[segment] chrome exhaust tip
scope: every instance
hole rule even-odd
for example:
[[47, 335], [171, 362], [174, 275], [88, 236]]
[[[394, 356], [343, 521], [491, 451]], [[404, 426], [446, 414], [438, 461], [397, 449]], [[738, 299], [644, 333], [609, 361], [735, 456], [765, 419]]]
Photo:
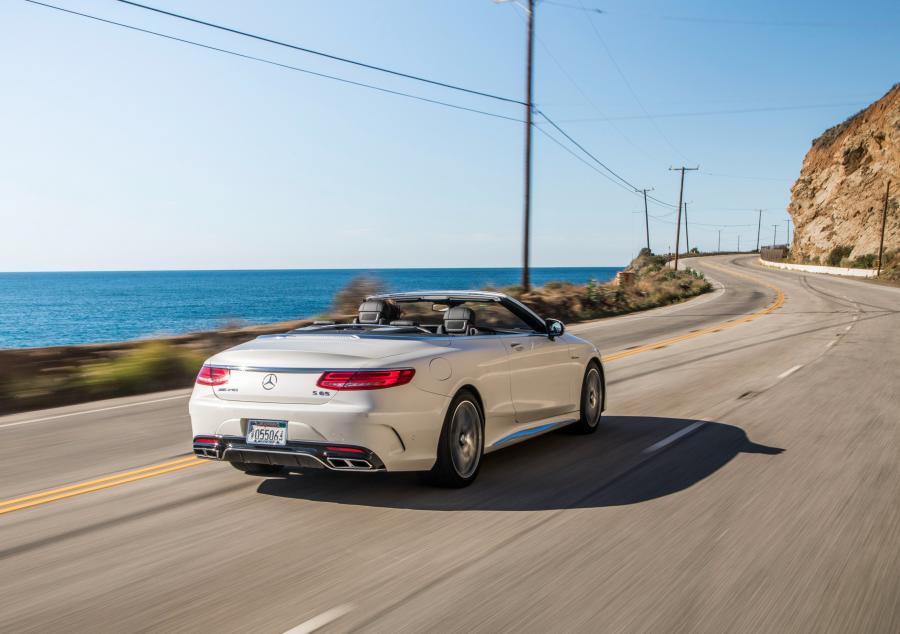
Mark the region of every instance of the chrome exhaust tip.
[[370, 470], [374, 469], [373, 465], [368, 461], [363, 459], [353, 458], [327, 457], [326, 460], [329, 467], [336, 470]]
[[219, 452], [217, 448], [200, 447], [194, 447], [194, 453], [197, 457], [211, 459], [220, 459]]
[[200, 458], [218, 460], [222, 459], [222, 453], [224, 445], [220, 437], [213, 436], [199, 436], [194, 439], [193, 446], [194, 455]]

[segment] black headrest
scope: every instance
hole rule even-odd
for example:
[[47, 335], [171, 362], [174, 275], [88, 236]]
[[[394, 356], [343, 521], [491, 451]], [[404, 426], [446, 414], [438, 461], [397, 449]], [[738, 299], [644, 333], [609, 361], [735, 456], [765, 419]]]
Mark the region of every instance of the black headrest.
[[455, 306], [445, 310], [443, 318], [443, 325], [444, 331], [448, 334], [467, 334], [470, 327], [474, 326], [474, 312], [469, 308], [462, 306]]
[[399, 310], [393, 305], [381, 300], [370, 300], [362, 303], [359, 308], [357, 322], [361, 324], [386, 324], [399, 316]]

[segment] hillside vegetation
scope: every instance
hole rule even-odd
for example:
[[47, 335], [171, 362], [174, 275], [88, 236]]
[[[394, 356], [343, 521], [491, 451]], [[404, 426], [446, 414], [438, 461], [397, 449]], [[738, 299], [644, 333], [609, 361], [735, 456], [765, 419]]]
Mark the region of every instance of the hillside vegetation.
[[688, 269], [677, 272], [666, 266], [666, 259], [662, 256], [653, 255], [645, 249], [624, 270], [633, 274], [633, 280], [629, 283], [618, 284], [615, 280], [602, 284], [592, 281], [582, 285], [559, 282], [551, 282], [524, 293], [520, 287], [510, 287], [503, 290], [532, 308], [540, 315], [557, 318], [565, 322], [583, 321], [648, 309], [679, 302], [710, 290], [711, 286], [701, 273]]

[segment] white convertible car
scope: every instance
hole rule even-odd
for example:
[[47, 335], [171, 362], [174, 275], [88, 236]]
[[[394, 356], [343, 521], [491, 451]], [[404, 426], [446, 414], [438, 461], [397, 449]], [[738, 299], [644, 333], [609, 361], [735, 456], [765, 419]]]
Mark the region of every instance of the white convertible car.
[[384, 294], [367, 298], [352, 323], [321, 322], [283, 334], [263, 336], [212, 356], [201, 368], [190, 402], [194, 453], [202, 458], [226, 461], [246, 473], [267, 474], [314, 468], [341, 471], [425, 471], [442, 486], [465, 486], [476, 478], [484, 454], [566, 425], [584, 434], [596, 431], [605, 405], [605, 378], [597, 347], [566, 332], [561, 321], [542, 318], [518, 301], [501, 293], [468, 291], [431, 291]]

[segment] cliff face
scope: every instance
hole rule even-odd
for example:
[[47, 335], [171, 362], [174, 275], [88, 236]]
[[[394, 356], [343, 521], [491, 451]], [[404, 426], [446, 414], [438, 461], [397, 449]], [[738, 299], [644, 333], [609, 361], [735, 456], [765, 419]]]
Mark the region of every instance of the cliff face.
[[885, 251], [900, 248], [900, 219], [897, 212], [897, 203], [900, 199], [900, 84], [896, 84], [884, 97], [844, 122], [828, 130], [814, 141], [804, 160], [799, 178], [792, 188], [792, 196], [788, 211], [792, 217], [795, 230], [792, 243], [792, 253], [795, 258], [824, 259], [835, 246], [852, 247], [851, 258], [878, 253], [885, 185], [891, 179], [891, 191], [885, 237]]

